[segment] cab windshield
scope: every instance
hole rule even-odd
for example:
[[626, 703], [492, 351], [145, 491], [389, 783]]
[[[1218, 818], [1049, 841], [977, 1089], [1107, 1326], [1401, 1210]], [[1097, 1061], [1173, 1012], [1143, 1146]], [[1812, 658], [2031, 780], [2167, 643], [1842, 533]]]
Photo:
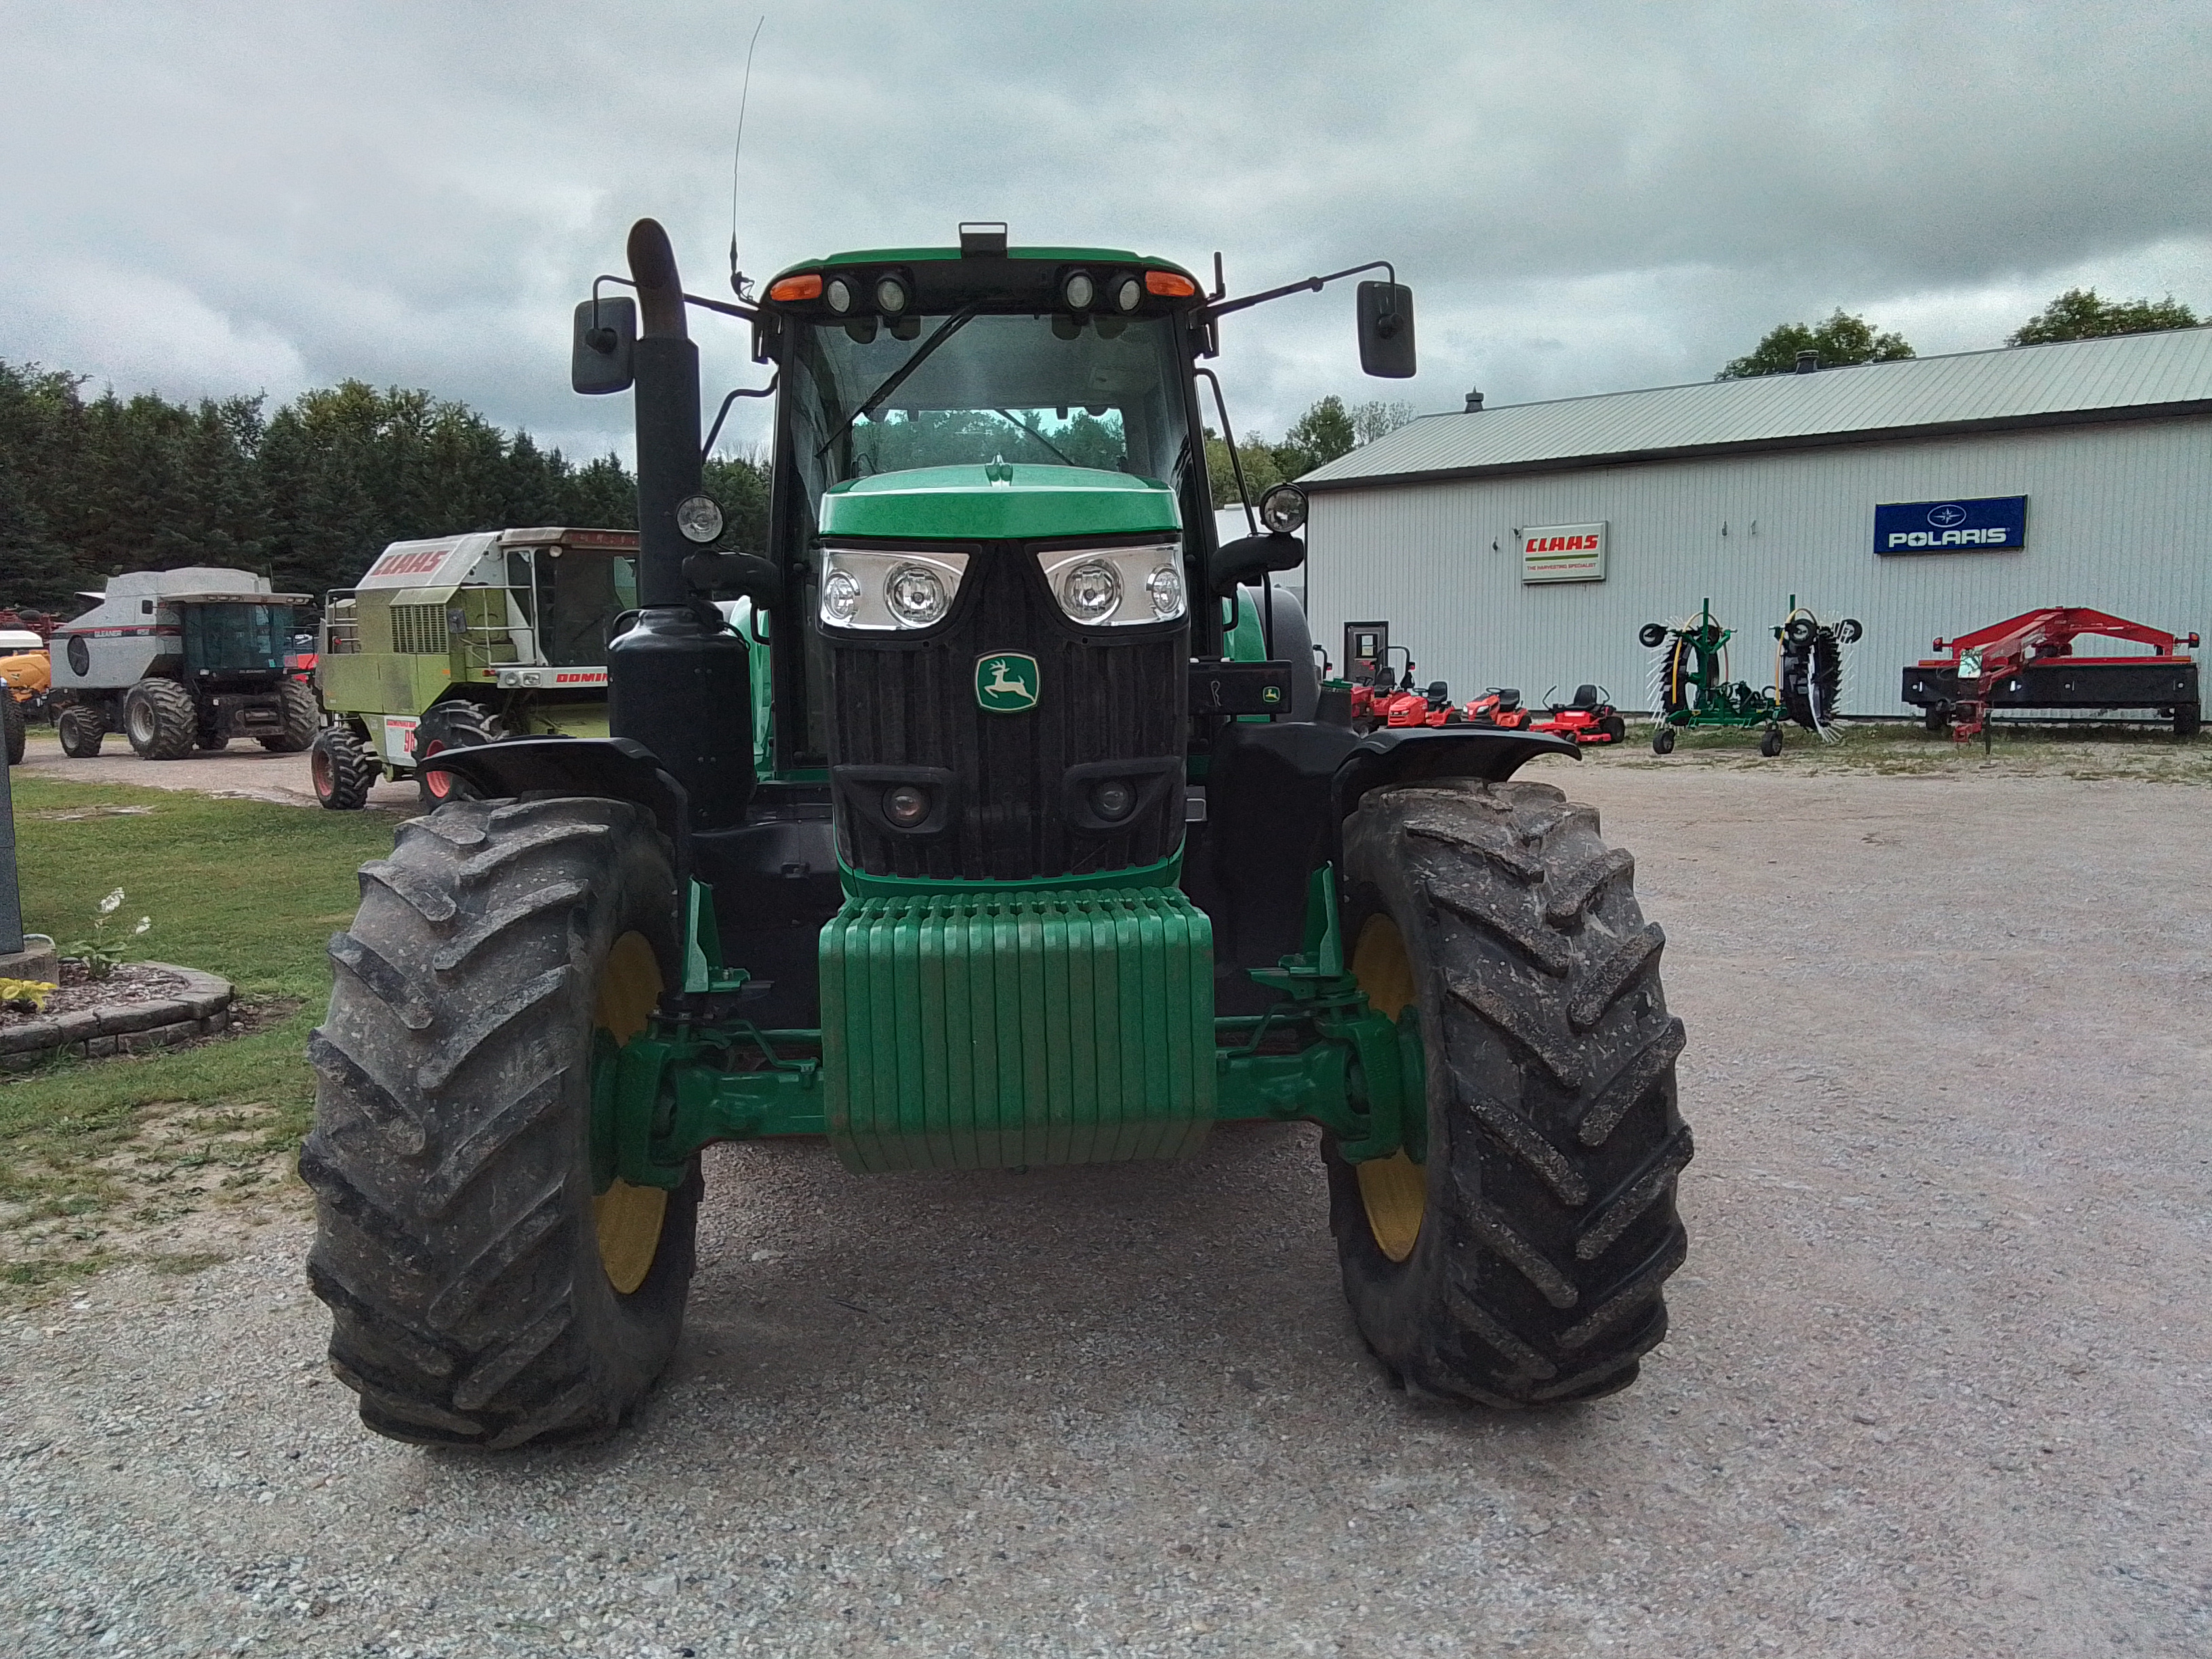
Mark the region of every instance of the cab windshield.
[[[967, 318], [915, 318], [804, 326], [790, 365], [793, 445], [812, 510], [830, 485], [872, 474], [933, 465], [1004, 462], [1096, 468], [1178, 484], [1190, 456], [1177, 326], [1171, 318], [975, 315]], [[927, 348], [929, 355], [884, 397], [880, 391]]]
[[212, 603], [180, 605], [184, 651], [188, 665], [193, 670], [210, 672], [282, 669], [295, 617], [292, 607], [244, 603]]

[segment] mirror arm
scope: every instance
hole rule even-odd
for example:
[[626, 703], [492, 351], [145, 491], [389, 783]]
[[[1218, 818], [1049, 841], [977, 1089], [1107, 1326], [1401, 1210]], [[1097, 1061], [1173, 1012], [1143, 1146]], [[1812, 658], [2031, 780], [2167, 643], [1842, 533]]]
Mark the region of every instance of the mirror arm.
[[[757, 307], [722, 301], [687, 293], [681, 294], [680, 298], [688, 304], [750, 321], [757, 321], [763, 313]], [[633, 279], [609, 273], [603, 273], [594, 279], [591, 295], [595, 307], [599, 300], [599, 284], [605, 283], [612, 283], [635, 289], [638, 286]]]
[[780, 370], [765, 386], [758, 388], [737, 388], [729, 392], [723, 401], [703, 443], [702, 453], [702, 462], [711, 456], [721, 428], [735, 401], [742, 398], [765, 398], [776, 392], [780, 380]]
[[1231, 301], [1208, 303], [1203, 309], [1203, 315], [1210, 320], [1229, 313], [1300, 292], [1318, 292], [1326, 283], [1376, 269], [1385, 270], [1391, 285], [1396, 286], [1395, 266], [1388, 260], [1376, 260], [1323, 276], [1317, 276]]
[[1194, 374], [1206, 380], [1212, 391], [1231, 463], [1232, 473], [1237, 483], [1240, 502], [1247, 520], [1249, 532], [1253, 537], [1260, 534], [1257, 520], [1245, 482], [1237, 448], [1226, 412], [1224, 398], [1218, 380], [1212, 371], [1201, 367], [1194, 367]]

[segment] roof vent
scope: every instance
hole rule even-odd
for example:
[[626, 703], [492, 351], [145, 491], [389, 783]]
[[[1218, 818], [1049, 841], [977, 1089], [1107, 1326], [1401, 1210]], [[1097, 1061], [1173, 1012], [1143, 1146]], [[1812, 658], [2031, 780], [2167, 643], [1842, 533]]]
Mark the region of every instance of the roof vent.
[[1008, 225], [1004, 222], [962, 222], [959, 228], [960, 252], [963, 258], [1006, 258], [1008, 251]]
[[1466, 395], [1464, 412], [1480, 412], [1484, 407], [1484, 393], [1479, 389], [1471, 389]]
[[1818, 350], [1806, 349], [1796, 353], [1795, 372], [1800, 374], [1809, 374], [1819, 370], [1822, 365]]

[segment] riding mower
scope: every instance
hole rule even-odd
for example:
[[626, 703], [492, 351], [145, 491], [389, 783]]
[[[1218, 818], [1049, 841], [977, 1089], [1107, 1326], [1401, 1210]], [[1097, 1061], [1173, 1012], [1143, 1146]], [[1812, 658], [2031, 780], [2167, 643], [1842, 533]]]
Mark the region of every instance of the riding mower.
[[[1604, 844], [1595, 813], [1516, 770], [1579, 752], [1565, 737], [1467, 725], [1358, 730], [1322, 721], [1303, 610], [1267, 579], [1304, 561], [1302, 491], [1270, 489], [1239, 539], [1217, 540], [1205, 463], [1200, 387], [1233, 313], [1369, 267], [1233, 299], [1170, 262], [1113, 250], [1010, 247], [1003, 226], [963, 227], [957, 246], [841, 254], [795, 264], [734, 302], [686, 294], [662, 227], [645, 219], [629, 234], [628, 278], [602, 278], [576, 311], [571, 381], [586, 394], [635, 391], [638, 599], [606, 652], [611, 733], [450, 747], [416, 763], [465, 783], [362, 869], [360, 911], [331, 944], [332, 1000], [309, 1044], [318, 1099], [300, 1168], [318, 1200], [309, 1281], [332, 1314], [332, 1361], [371, 1429], [402, 1440], [492, 1449], [605, 1437], [631, 1414], [676, 1350], [695, 1266], [705, 1146], [720, 1139], [812, 1138], [855, 1172], [994, 1169], [1195, 1156], [1218, 1121], [1317, 1125], [1342, 1281], [1363, 1340], [1409, 1394], [1497, 1407], [1562, 1407], [1625, 1388], [1668, 1327], [1662, 1290], [1686, 1250], [1674, 1189], [1692, 1145], [1675, 1105], [1683, 1034], [1659, 982], [1663, 936], [1638, 907], [1631, 854]], [[737, 318], [776, 376], [767, 554], [725, 551], [720, 514], [702, 490], [697, 312]], [[1413, 296], [1392, 277], [1359, 283], [1362, 365], [1390, 377], [1413, 372]]]
[[1524, 705], [1518, 688], [1492, 688], [1467, 704], [1463, 716], [1469, 724], [1519, 730], [1531, 729], [1535, 722], [1533, 712]]
[[1564, 705], [1553, 700], [1556, 688], [1547, 694], [1547, 718], [1533, 721], [1528, 729], [1554, 732], [1571, 737], [1579, 744], [1608, 744], [1622, 741], [1626, 733], [1626, 721], [1609, 699], [1609, 693], [1596, 684], [1586, 683], [1577, 687], [1572, 701]]

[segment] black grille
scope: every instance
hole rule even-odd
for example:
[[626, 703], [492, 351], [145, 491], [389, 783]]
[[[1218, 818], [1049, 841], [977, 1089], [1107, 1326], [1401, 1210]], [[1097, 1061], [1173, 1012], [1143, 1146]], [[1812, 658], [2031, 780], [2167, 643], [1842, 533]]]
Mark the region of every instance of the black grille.
[[[830, 744], [841, 854], [850, 866], [870, 874], [997, 881], [1101, 872], [1157, 863], [1173, 853], [1182, 834], [1188, 623], [1128, 639], [1082, 632], [1068, 623], [1048, 592], [1032, 549], [1018, 544], [985, 544], [972, 559], [950, 622], [927, 638], [830, 639]], [[980, 658], [1018, 650], [1040, 664], [1038, 705], [1019, 714], [988, 712], [978, 706], [974, 681]], [[890, 828], [878, 805], [884, 793], [908, 768], [924, 787], [951, 792], [950, 811], [920, 834]], [[1139, 807], [1112, 828], [1084, 828], [1090, 788], [1125, 761]]]

